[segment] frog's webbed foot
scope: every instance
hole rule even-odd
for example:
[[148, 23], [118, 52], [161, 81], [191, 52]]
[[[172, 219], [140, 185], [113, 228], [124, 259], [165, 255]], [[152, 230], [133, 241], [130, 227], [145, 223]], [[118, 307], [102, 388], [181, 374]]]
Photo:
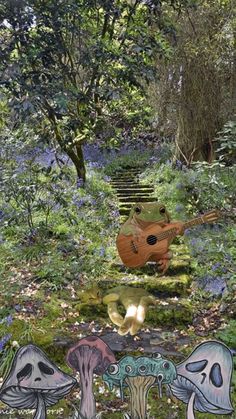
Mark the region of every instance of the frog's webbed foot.
[[129, 331], [132, 336], [136, 335], [138, 331], [142, 328], [143, 324], [144, 323], [140, 322], [136, 319], [135, 318], [131, 326]]
[[155, 259], [153, 258], [152, 260], [155, 260], [157, 263], [157, 268], [159, 272], [163, 275], [168, 270], [170, 263], [171, 257], [172, 259], [172, 253], [173, 252], [169, 251], [168, 252], [164, 254], [160, 257], [157, 256]]
[[131, 304], [127, 309], [127, 311], [123, 322], [118, 331], [118, 332], [120, 335], [124, 335], [128, 333], [133, 324], [137, 317], [137, 312], [138, 306], [134, 304]]
[[163, 276], [165, 273], [168, 269], [170, 264], [170, 260], [166, 259], [163, 259], [159, 260], [157, 267], [159, 273], [160, 272]]
[[125, 318], [125, 319], [123, 323], [120, 327], [118, 331], [118, 334], [122, 335], [122, 336], [127, 334], [130, 330], [130, 327], [131, 329], [133, 322], [136, 320], [132, 317], [128, 317], [130, 318]]

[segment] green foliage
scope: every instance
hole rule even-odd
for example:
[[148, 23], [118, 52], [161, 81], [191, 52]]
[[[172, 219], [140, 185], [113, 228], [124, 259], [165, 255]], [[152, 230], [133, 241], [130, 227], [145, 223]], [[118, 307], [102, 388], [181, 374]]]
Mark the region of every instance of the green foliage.
[[217, 331], [216, 337], [220, 339], [227, 345], [231, 348], [235, 348], [236, 346], [236, 320], [230, 320], [229, 324], [225, 326], [226, 327], [222, 330], [218, 332]]
[[182, 218], [187, 214], [195, 214], [199, 212], [203, 212], [215, 208], [228, 211], [233, 208], [235, 200], [235, 186], [236, 166], [227, 168], [218, 163], [211, 164], [203, 163], [195, 164], [193, 169], [187, 169], [179, 170], [174, 168], [169, 162], [160, 166], [158, 165], [146, 170], [142, 177], [143, 182], [148, 182], [156, 184], [156, 191], [159, 201], [165, 203], [174, 217], [178, 216]]
[[235, 164], [236, 164], [236, 122], [235, 120], [233, 121], [228, 121], [224, 126], [222, 130], [218, 134], [217, 138], [217, 142], [219, 146], [216, 151], [221, 161], [222, 161], [228, 165]]
[[138, 151], [132, 151], [122, 156], [116, 157], [105, 167], [105, 173], [108, 175], [112, 175], [116, 173], [118, 171], [123, 169], [136, 168], [141, 168], [145, 166], [149, 160], [151, 156], [151, 152], [150, 151], [146, 151], [142, 153]]
[[[18, 119], [18, 124], [22, 120], [37, 133], [39, 142], [56, 143], [68, 154], [75, 166], [79, 177], [86, 178], [81, 144], [106, 131], [111, 139], [117, 136], [117, 130], [126, 126], [143, 124], [148, 118], [150, 110], [144, 103], [145, 85], [153, 79], [156, 72], [155, 57], [160, 54], [169, 55], [171, 49], [170, 42], [171, 36], [167, 29], [172, 25], [161, 18], [160, 11], [161, 5], [154, 2], [120, 2], [111, 0], [104, 2], [85, 1], [81, 3], [74, 0], [58, 4], [55, 0], [42, 4], [40, 0], [32, 2], [28, 0], [15, 4], [4, 0], [0, 11], [1, 31], [3, 44], [0, 70], [2, 74], [2, 82], [9, 96], [14, 98], [8, 103]], [[185, 1], [171, 2], [171, 7], [179, 9]]]

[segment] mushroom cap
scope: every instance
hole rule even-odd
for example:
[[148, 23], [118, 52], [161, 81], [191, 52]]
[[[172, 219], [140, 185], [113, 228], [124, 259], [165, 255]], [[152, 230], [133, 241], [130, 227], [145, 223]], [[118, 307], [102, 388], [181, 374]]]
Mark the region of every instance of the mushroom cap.
[[[97, 362], [93, 372], [98, 375], [102, 375], [106, 370], [109, 364], [116, 362], [115, 356], [107, 344], [100, 338], [94, 335], [83, 338], [73, 346], [69, 350], [66, 357], [66, 360], [69, 366], [76, 371], [80, 371], [80, 358], [85, 356], [88, 352], [92, 352], [91, 355], [97, 356]], [[87, 359], [89, 363], [89, 358], [87, 358]]]
[[107, 370], [103, 375], [103, 379], [108, 385], [111, 389], [115, 386], [127, 386], [125, 379], [129, 377], [144, 376], [152, 376], [156, 377], [156, 383], [159, 383], [158, 377], [161, 378], [161, 384], [169, 384], [177, 377], [175, 365], [170, 361], [161, 357], [161, 355], [156, 358], [153, 357], [141, 356], [138, 357], [127, 355], [120, 359], [118, 363], [112, 363], [108, 366]]
[[52, 362], [49, 359], [42, 350], [33, 344], [29, 344], [20, 348], [16, 353], [9, 373], [4, 381], [0, 390], [0, 400], [13, 408], [32, 409], [37, 409], [38, 400], [37, 393], [40, 393], [44, 400], [46, 406], [51, 406], [58, 402], [58, 400], [62, 398], [69, 393], [72, 388], [77, 382], [74, 378], [62, 371]]
[[174, 395], [185, 403], [188, 403], [192, 393], [196, 394], [194, 402], [194, 409], [202, 412], [206, 412], [218, 414], [228, 414], [234, 411], [230, 399], [230, 388], [233, 366], [232, 356], [230, 351], [225, 345], [220, 342], [214, 341], [208, 341], [197, 346], [187, 359], [176, 366], [177, 372], [177, 378], [170, 386]]

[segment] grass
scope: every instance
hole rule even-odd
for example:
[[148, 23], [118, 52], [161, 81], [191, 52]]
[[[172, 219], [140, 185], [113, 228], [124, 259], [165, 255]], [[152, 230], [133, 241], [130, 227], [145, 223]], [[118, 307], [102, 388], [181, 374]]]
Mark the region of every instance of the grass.
[[[9, 360], [14, 352], [13, 342], [23, 345], [31, 341], [42, 347], [61, 368], [69, 372], [64, 360], [66, 348], [54, 349], [54, 342], [60, 335], [69, 340], [83, 333], [77, 324], [82, 320], [88, 323], [86, 331], [93, 332], [93, 316], [105, 327], [107, 321], [106, 310], [102, 307], [92, 307], [82, 310], [77, 298], [80, 291], [95, 282], [128, 276], [125, 272], [120, 272], [114, 267], [116, 258], [115, 239], [119, 229], [118, 202], [108, 182], [107, 176], [124, 167], [143, 167], [142, 182], [153, 184], [159, 201], [164, 203], [174, 219], [186, 220], [215, 207], [222, 209], [228, 214], [213, 226], [199, 227], [188, 231], [179, 241], [189, 247], [194, 278], [191, 297], [193, 308], [197, 306], [202, 310], [208, 310], [214, 306], [224, 307], [223, 324], [205, 336], [219, 338], [231, 347], [235, 347], [235, 256], [236, 228], [230, 212], [235, 204], [234, 185], [232, 181], [235, 169], [203, 166], [193, 169], [178, 169], [169, 162], [163, 163], [150, 158], [150, 153], [141, 153], [137, 151], [113, 160], [105, 169], [89, 169], [88, 179], [84, 189], [76, 189], [73, 169], [69, 168], [61, 179], [56, 171], [53, 178], [49, 179], [55, 189], [59, 188], [56, 197], [56, 205], [52, 205], [46, 220], [45, 215], [45, 206], [36, 205], [33, 210], [33, 228], [29, 228], [23, 212], [14, 205], [14, 215], [9, 200], [6, 206], [4, 200], [1, 205], [4, 212], [3, 226], [0, 247], [0, 271], [1, 275], [0, 290], [0, 318], [5, 320], [10, 314], [13, 318], [12, 324], [0, 323], [0, 336], [12, 335], [2, 352], [2, 365], [9, 365]], [[178, 402], [173, 402], [167, 395], [161, 400], [157, 399], [156, 391], [152, 390], [149, 398], [150, 414], [164, 419], [177, 417], [184, 418], [185, 406]], [[112, 418], [120, 417], [117, 396], [103, 389], [101, 382], [96, 388], [96, 394], [99, 410], [107, 410], [103, 417]], [[227, 286], [227, 293], [214, 295], [204, 290], [205, 284], [222, 278]], [[67, 415], [71, 409], [70, 401], [74, 402], [75, 392], [68, 400], [60, 403]], [[150, 327], [155, 317], [149, 316]], [[141, 274], [136, 273], [137, 279], [143, 278]], [[204, 414], [204, 418], [209, 419], [212, 415]], [[202, 415], [197, 413], [196, 417], [201, 419]], [[190, 326], [188, 333], [193, 333]], [[45, 191], [44, 198], [49, 197]], [[185, 353], [186, 347], [180, 349]]]

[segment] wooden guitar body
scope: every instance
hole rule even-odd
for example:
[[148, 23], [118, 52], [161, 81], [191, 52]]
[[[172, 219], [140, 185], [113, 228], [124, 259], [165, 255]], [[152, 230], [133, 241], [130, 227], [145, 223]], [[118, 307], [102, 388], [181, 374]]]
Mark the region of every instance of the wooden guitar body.
[[[140, 267], [144, 266], [147, 261], [154, 255], [161, 258], [164, 254], [168, 252], [168, 249], [171, 242], [176, 235], [175, 230], [171, 223], [164, 227], [161, 227], [155, 224], [149, 227], [140, 233], [138, 237], [135, 237], [131, 235], [127, 236], [128, 235], [119, 234], [116, 243], [118, 252], [125, 266], [133, 268]], [[161, 240], [157, 237], [162, 237], [162, 233], [172, 230], [173, 234], [168, 237]]]
[[[171, 222], [162, 227], [155, 223], [144, 229], [136, 236], [130, 235], [119, 234], [116, 241], [117, 248], [119, 255], [125, 266], [133, 268], [144, 266], [148, 260], [168, 259], [168, 250], [171, 243], [178, 233], [180, 226], [180, 222]], [[181, 230], [183, 231], [188, 228], [196, 225], [213, 222], [219, 218], [220, 214], [218, 210], [213, 210], [205, 214], [204, 214], [199, 217], [182, 224]]]

